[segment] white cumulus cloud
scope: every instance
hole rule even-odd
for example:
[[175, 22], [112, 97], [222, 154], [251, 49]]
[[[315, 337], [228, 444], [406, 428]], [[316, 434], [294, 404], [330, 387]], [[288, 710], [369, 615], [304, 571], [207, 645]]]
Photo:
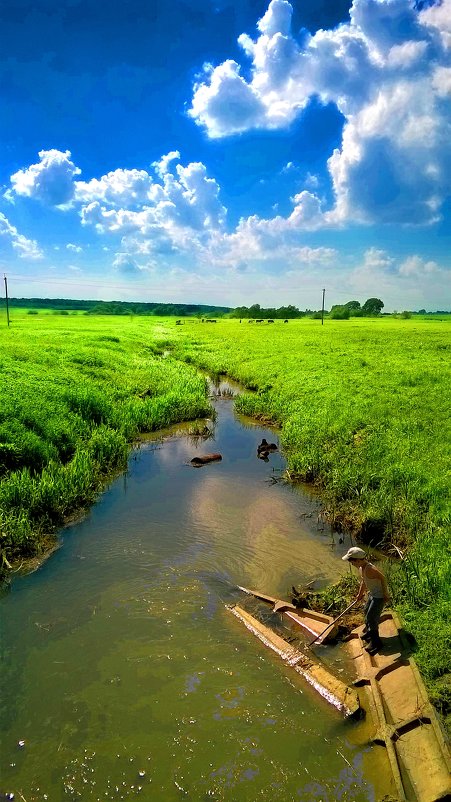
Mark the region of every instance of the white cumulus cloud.
[[74, 194], [74, 185], [73, 178], [82, 172], [71, 160], [71, 154], [68, 150], [64, 152], [54, 149], [49, 150], [42, 150], [38, 153], [40, 162], [32, 165], [25, 169], [20, 170], [11, 176], [12, 190], [18, 195], [34, 198], [48, 205], [57, 206], [65, 205], [71, 202]]
[[146, 170], [129, 169], [117, 169], [106, 174], [99, 179], [94, 178], [87, 182], [75, 181], [74, 192], [75, 201], [86, 204], [91, 202], [100, 201], [115, 207], [135, 206], [147, 201], [153, 185], [153, 180]]
[[238, 41], [251, 65], [249, 81], [242, 78], [240, 64], [229, 60], [214, 68], [209, 66], [195, 87], [190, 114], [210, 137], [217, 138], [256, 128], [275, 129], [289, 126], [314, 96], [326, 103], [334, 103], [345, 119], [341, 145], [329, 158], [328, 164], [336, 205], [323, 217], [325, 225], [347, 221], [431, 224], [439, 218], [441, 207], [451, 191], [451, 161], [450, 52], [447, 39], [451, 34], [451, 0], [444, 0], [419, 13], [410, 0], [354, 0], [350, 10], [350, 21], [332, 30], [320, 30], [298, 42], [291, 32], [292, 5], [285, 0], [273, 0], [257, 25], [259, 34], [255, 40], [243, 33]]
[[210, 237], [212, 231], [224, 230], [227, 211], [220, 201], [220, 188], [215, 179], [209, 177], [205, 165], [200, 162], [192, 162], [186, 165], [174, 163], [180, 159], [178, 151], [172, 151], [153, 164], [157, 176], [156, 180], [145, 171], [116, 171], [100, 178], [88, 182], [81, 187], [77, 183], [76, 196], [79, 201], [88, 201], [81, 209], [82, 224], [94, 226], [99, 233], [116, 233], [128, 239], [140, 253], [169, 252], [174, 249], [185, 249], [195, 248]]
[[119, 273], [125, 276], [134, 278], [141, 277], [145, 271], [142, 267], [140, 267], [134, 256], [128, 253], [121, 252], [116, 254], [113, 263], [113, 268]]
[[22, 258], [35, 260], [43, 258], [43, 253], [36, 240], [31, 240], [19, 233], [16, 227], [11, 224], [4, 214], [0, 212], [0, 236], [10, 243], [12, 247], [18, 254]]

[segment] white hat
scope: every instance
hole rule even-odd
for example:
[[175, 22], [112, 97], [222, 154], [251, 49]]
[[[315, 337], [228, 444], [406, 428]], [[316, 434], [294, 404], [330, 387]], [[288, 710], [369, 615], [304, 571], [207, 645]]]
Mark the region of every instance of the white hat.
[[347, 561], [351, 559], [366, 559], [366, 554], [364, 550], [358, 547], [351, 547], [348, 551], [342, 558], [342, 560]]

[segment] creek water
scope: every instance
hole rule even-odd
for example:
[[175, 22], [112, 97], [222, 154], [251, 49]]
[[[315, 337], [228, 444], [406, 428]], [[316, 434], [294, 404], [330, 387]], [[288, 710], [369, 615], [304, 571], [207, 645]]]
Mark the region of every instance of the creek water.
[[[378, 748], [367, 745], [363, 725], [346, 721], [239, 623], [224, 604], [241, 600], [237, 583], [285, 597], [290, 585], [335, 580], [347, 567], [339, 558], [348, 544], [333, 544], [330, 533], [317, 530], [318, 504], [300, 491], [276, 481], [285, 466], [282, 455], [275, 451], [267, 462], [257, 459], [256, 448], [262, 437], [275, 441], [275, 433], [235, 414], [232, 401], [221, 396], [215, 402], [217, 413], [213, 439], [205, 441], [188, 436], [187, 426], [148, 438], [131, 455], [128, 471], [109, 486], [85, 519], [63, 530], [61, 547], [35, 573], [17, 578], [0, 600], [2, 668], [0, 794], [15, 793], [15, 800], [117, 800], [137, 797], [154, 802], [174, 802], [181, 799], [244, 802], [372, 801], [379, 798], [383, 768]], [[189, 465], [190, 457], [212, 451], [222, 452], [223, 460], [197, 469]]]

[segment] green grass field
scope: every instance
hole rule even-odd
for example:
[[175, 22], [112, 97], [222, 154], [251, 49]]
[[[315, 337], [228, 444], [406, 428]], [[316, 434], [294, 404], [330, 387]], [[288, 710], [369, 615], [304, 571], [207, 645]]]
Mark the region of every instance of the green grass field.
[[451, 676], [450, 672], [451, 624], [449, 613], [451, 601], [451, 483], [451, 422], [449, 396], [451, 372], [451, 320], [446, 318], [402, 319], [385, 318], [322, 322], [308, 319], [275, 324], [220, 321], [213, 325], [191, 323], [177, 329], [174, 355], [207, 370], [228, 373], [253, 391], [240, 396], [237, 409], [247, 414], [276, 422], [281, 428], [281, 440], [292, 477], [314, 482], [320, 489], [330, 520], [354, 532], [363, 542], [380, 547], [397, 559], [386, 564], [394, 601], [419, 644], [418, 661], [436, 705], [448, 717], [451, 710]]
[[176, 327], [174, 319], [31, 315], [14, 310], [10, 329], [1, 320], [0, 459], [0, 500], [3, 559], [7, 561], [38, 551], [43, 537], [81, 505], [89, 503], [110, 472], [125, 465], [128, 444], [140, 432], [208, 414], [204, 379], [195, 368], [226, 374], [242, 382], [250, 390], [239, 397], [237, 407], [241, 412], [278, 423], [291, 477], [315, 483], [320, 489], [330, 520], [398, 558], [387, 565], [394, 601], [419, 644], [417, 659], [437, 706], [447, 716], [451, 708], [450, 666], [451, 628], [449, 613], [451, 599], [450, 478], [451, 429], [449, 404], [451, 337], [451, 320], [444, 318], [408, 319], [381, 318], [340, 321], [303, 319], [259, 324], [224, 319], [209, 325], [191, 319]]
[[0, 444], [0, 520], [3, 565], [39, 553], [52, 531], [74, 511], [90, 503], [109, 474], [125, 466], [130, 443], [140, 432], [155, 430], [181, 420], [190, 420], [209, 413], [205, 379], [192, 367], [178, 363], [165, 353], [164, 329], [157, 323], [131, 319], [19, 314], [15, 309], [11, 327], [1, 329]]

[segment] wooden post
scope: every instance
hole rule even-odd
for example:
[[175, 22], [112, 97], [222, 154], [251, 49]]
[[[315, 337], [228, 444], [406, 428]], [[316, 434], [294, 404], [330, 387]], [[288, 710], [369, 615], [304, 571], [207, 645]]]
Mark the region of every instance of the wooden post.
[[10, 326], [9, 307], [8, 295], [7, 278], [6, 274], [4, 274], [5, 292], [6, 302], [7, 322], [8, 327]]

